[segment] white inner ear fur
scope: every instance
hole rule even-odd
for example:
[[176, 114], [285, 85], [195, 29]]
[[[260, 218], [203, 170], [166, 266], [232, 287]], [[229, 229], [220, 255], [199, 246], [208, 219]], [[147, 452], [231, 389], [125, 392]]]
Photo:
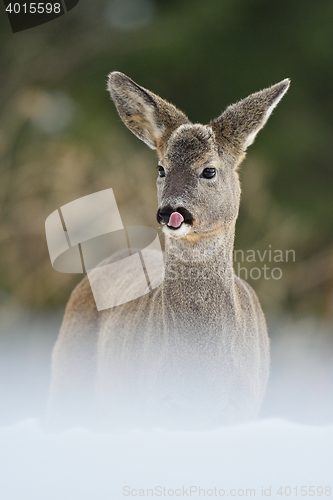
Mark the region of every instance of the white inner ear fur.
[[270, 106], [269, 106], [259, 127], [253, 131], [248, 135], [245, 147], [246, 148], [251, 145], [252, 145], [254, 141], [257, 134], [266, 123], [269, 117], [274, 109], [287, 91], [289, 87], [289, 80], [287, 79], [282, 82], [288, 82], [288, 84], [285, 89], [284, 89]]
[[159, 125], [157, 124], [154, 112], [154, 108], [146, 103], [144, 99], [139, 96], [135, 94], [135, 96], [132, 96], [133, 103], [133, 109], [137, 110], [138, 114], [142, 114], [145, 120], [149, 123], [149, 127], [142, 126], [144, 137], [143, 141], [152, 149], [156, 149], [156, 141], [160, 139], [165, 131], [165, 127], [163, 124]]
[[[245, 145], [245, 149], [249, 146], [253, 144], [254, 141], [257, 134], [262, 127], [263, 125], [264, 127], [265, 121], [259, 128], [251, 132], [247, 138]], [[266, 120], [267, 122], [267, 119]]]
[[146, 119], [149, 123], [150, 125], [150, 129], [146, 130], [145, 133], [146, 137], [148, 134], [148, 141], [150, 141], [145, 143], [152, 149], [156, 149], [156, 141], [160, 139], [162, 136], [164, 132], [166, 127], [163, 124], [159, 125], [157, 124], [154, 113], [154, 109], [148, 106], [147, 106], [143, 109], [145, 109]]

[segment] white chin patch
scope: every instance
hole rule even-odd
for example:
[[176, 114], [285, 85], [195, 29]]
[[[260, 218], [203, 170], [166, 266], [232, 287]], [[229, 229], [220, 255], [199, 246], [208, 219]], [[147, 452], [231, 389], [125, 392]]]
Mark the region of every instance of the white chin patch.
[[162, 230], [163, 231], [165, 235], [175, 238], [180, 238], [185, 236], [190, 231], [191, 227], [191, 225], [184, 223], [182, 223], [180, 227], [176, 229], [172, 229], [166, 225], [163, 225]]

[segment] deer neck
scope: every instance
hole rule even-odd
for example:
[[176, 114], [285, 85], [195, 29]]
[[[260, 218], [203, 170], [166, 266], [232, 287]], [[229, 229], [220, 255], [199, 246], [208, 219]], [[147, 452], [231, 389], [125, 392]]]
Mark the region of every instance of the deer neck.
[[196, 239], [190, 239], [182, 238], [178, 239], [166, 237], [165, 246], [165, 283], [167, 287], [170, 282], [175, 282], [177, 272], [181, 280], [190, 280], [192, 283], [197, 281], [197, 287], [207, 286], [207, 280], [214, 281], [219, 281], [225, 288], [232, 287], [234, 282], [233, 263], [233, 252], [235, 232], [235, 223], [224, 226], [218, 233]]

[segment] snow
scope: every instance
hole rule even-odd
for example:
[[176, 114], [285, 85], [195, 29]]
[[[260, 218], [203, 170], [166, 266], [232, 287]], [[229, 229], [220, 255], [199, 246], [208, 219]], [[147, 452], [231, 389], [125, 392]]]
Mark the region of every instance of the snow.
[[0, 342], [0, 500], [119, 500], [127, 498], [205, 498], [209, 497], [293, 499], [328, 498], [333, 496], [333, 349], [331, 338], [315, 321], [286, 322], [280, 317], [279, 324], [270, 326], [272, 361], [270, 381], [259, 420], [245, 424], [197, 432], [172, 431], [163, 429], [133, 430], [115, 433], [98, 433], [78, 428], [56, 433], [47, 433], [41, 422], [45, 409], [49, 384], [51, 351], [59, 330], [61, 315], [53, 317], [48, 314], [40, 317], [18, 314], [16, 309], [6, 322], [3, 318]]
[[[195, 498], [228, 496], [236, 498], [253, 496], [258, 497], [285, 498], [291, 490], [289, 498], [310, 497], [310, 492], [320, 493], [323, 486], [323, 498], [327, 497], [330, 490], [325, 488], [333, 485], [333, 425], [321, 426], [300, 425], [280, 419], [267, 419], [240, 425], [199, 432], [170, 431], [162, 429], [144, 430], [133, 430], [120, 433], [98, 433], [78, 428], [55, 433], [46, 432], [38, 419], [28, 419], [18, 423], [0, 428], [0, 451], [1, 469], [0, 480], [0, 500], [99, 500], [141, 497], [166, 497]], [[283, 496], [277, 493], [281, 485]]]

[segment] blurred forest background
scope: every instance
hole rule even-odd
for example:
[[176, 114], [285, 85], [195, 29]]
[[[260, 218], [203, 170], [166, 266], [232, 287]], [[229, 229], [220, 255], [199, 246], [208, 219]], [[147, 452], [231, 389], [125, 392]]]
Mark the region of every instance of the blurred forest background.
[[[333, 418], [333, 402], [328, 397], [332, 377], [333, 273], [333, 6], [332, 0], [282, 0], [278, 2], [257, 0], [81, 0], [79, 4], [65, 15], [44, 25], [13, 34], [3, 6], [0, 22], [0, 146], [1, 168], [0, 188], [1, 224], [0, 298], [3, 387], [6, 391], [6, 379], [26, 363], [33, 367], [53, 345], [63, 309], [71, 291], [83, 275], [61, 274], [52, 269], [46, 245], [44, 225], [47, 216], [62, 205], [90, 193], [112, 187], [125, 225], [147, 225], [156, 227], [156, 155], [127, 130], [120, 120], [106, 90], [106, 77], [111, 70], [122, 71], [140, 84], [175, 104], [195, 122], [207, 123], [229, 104], [287, 77], [291, 79], [290, 89], [251, 148], [241, 168], [242, 196], [240, 215], [237, 223], [235, 248], [244, 250], [295, 250], [295, 262], [264, 263], [270, 267], [281, 267], [283, 274], [280, 280], [248, 279], [258, 294], [269, 324], [272, 347], [271, 407], [279, 414], [276, 398], [279, 391], [292, 403], [295, 393], [288, 393], [290, 379], [302, 381], [302, 397], [307, 399], [308, 421], [327, 421]], [[279, 367], [286, 384], [278, 385], [273, 367]], [[7, 362], [13, 349], [21, 353], [16, 364]], [[242, 263], [242, 267], [263, 267], [263, 262]], [[325, 408], [314, 397], [326, 399]], [[49, 357], [45, 357], [44, 369], [49, 366]], [[48, 383], [40, 382], [43, 391]], [[316, 419], [318, 411], [324, 416]]]

